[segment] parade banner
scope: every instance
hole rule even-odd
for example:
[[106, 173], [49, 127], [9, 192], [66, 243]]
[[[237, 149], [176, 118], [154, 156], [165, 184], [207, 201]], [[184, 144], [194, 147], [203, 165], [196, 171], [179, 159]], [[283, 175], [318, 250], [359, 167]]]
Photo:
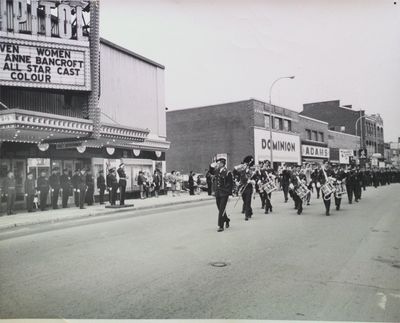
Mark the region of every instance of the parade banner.
[[277, 132], [272, 132], [272, 146], [270, 140], [270, 133], [268, 130], [255, 128], [254, 131], [254, 149], [256, 162], [263, 160], [270, 160], [270, 151], [271, 145], [273, 150], [273, 160], [276, 162], [284, 162], [301, 164], [300, 136]]
[[350, 157], [353, 157], [354, 155], [353, 150], [349, 149], [339, 149], [339, 163], [342, 164], [350, 164]]
[[330, 153], [329, 148], [310, 145], [302, 145], [302, 156], [307, 157], [320, 158], [325, 159], [329, 159], [330, 155]]

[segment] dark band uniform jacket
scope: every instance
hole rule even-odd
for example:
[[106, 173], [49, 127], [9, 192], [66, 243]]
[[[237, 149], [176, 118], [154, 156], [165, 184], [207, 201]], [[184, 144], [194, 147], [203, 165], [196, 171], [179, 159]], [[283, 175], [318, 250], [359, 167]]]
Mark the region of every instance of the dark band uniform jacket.
[[49, 182], [47, 178], [45, 177], [40, 176], [37, 181], [37, 187], [39, 191], [44, 192], [48, 191], [49, 189]]
[[30, 195], [35, 195], [36, 192], [35, 187], [35, 181], [32, 177], [32, 179], [27, 178], [25, 181], [25, 194]]
[[228, 196], [232, 194], [233, 183], [232, 174], [225, 166], [221, 168], [214, 168], [210, 167], [210, 174], [215, 175], [216, 187], [216, 193], [217, 193], [221, 196]]

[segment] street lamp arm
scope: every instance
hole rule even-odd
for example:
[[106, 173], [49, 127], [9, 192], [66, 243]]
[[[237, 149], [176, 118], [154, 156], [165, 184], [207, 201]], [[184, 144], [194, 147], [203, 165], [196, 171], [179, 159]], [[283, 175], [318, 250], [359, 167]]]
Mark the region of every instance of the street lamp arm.
[[271, 97], [272, 91], [274, 84], [278, 82], [279, 80], [288, 78], [289, 79], [293, 79], [296, 77], [294, 76], [286, 76], [284, 77], [280, 77], [275, 80], [271, 85], [269, 91], [269, 102], [271, 105]]

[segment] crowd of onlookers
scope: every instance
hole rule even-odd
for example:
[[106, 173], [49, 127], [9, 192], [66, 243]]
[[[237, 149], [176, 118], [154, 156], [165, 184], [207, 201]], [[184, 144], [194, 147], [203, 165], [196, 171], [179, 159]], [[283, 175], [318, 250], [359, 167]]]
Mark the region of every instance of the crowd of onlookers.
[[[38, 210], [45, 211], [50, 207], [54, 209], [70, 207], [70, 197], [76, 206], [82, 209], [95, 203], [95, 196], [100, 204], [105, 204], [106, 195], [108, 195], [108, 201], [110, 205], [124, 205], [126, 187], [128, 178], [125, 173], [125, 166], [123, 162], [118, 168], [112, 167], [108, 169], [106, 176], [101, 169], [95, 178], [90, 168], [75, 169], [73, 173], [67, 169], [53, 168], [49, 177], [46, 171], [40, 171], [36, 180], [33, 172], [29, 172], [23, 182], [22, 192], [24, 196], [23, 204], [26, 211], [31, 212]], [[194, 176], [193, 172], [188, 176], [176, 171], [164, 174], [157, 168], [152, 175], [149, 171], [139, 171], [135, 179], [139, 190], [141, 199], [157, 197], [161, 194], [165, 194], [178, 197], [182, 191], [188, 191], [191, 195], [200, 193], [200, 175]], [[14, 172], [9, 170], [4, 178], [0, 178], [0, 216], [6, 214], [10, 215], [15, 213], [17, 194], [17, 185]], [[18, 195], [21, 195], [21, 187], [18, 187]]]

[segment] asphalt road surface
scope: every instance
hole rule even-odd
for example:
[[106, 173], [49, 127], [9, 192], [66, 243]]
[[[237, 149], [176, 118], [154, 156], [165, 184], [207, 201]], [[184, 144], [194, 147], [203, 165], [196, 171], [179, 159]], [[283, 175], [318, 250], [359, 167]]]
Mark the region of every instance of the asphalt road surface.
[[[241, 202], [234, 208], [234, 199], [228, 205], [228, 214], [232, 217], [231, 228], [217, 234], [216, 206], [212, 201], [139, 213], [143, 216], [106, 216], [101, 220], [42, 226], [29, 229], [14, 235], [0, 235], [0, 318], [23, 318], [172, 319], [243, 319], [377, 321], [400, 322], [400, 183], [378, 188], [368, 188], [360, 202], [349, 205], [344, 198], [342, 211], [333, 211], [330, 217], [325, 216], [322, 201], [314, 198], [302, 215], [296, 215], [292, 202], [284, 204], [281, 193], [274, 195], [273, 214], [264, 215], [258, 198], [253, 201], [254, 217], [246, 222], [240, 212]], [[225, 267], [213, 267], [212, 262], [221, 263]]]

